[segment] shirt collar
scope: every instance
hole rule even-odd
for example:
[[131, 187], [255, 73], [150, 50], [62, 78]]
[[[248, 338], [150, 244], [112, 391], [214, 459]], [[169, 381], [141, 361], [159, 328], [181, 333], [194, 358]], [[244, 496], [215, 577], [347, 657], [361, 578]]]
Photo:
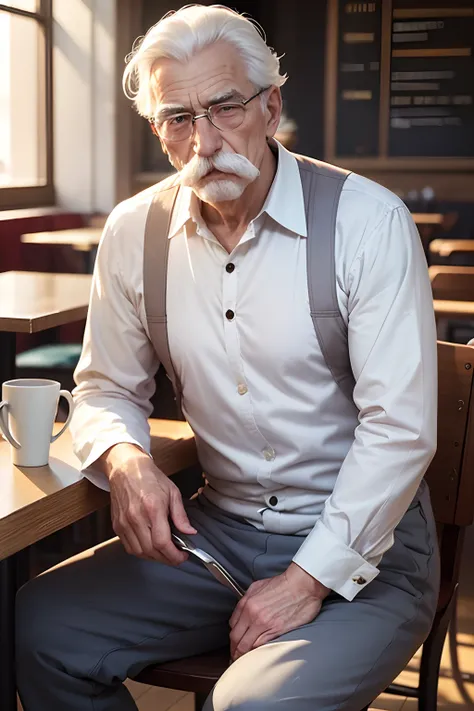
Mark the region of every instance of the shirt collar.
[[286, 149], [277, 140], [271, 142], [278, 147], [278, 165], [275, 177], [261, 212], [266, 212], [272, 219], [288, 230], [303, 237], [307, 237], [307, 230], [304, 201], [301, 179], [297, 161], [293, 154]]
[[[303, 237], [307, 237], [307, 229], [303, 193], [297, 159], [277, 141], [273, 141], [273, 145], [278, 148], [278, 167], [273, 182], [262, 209], [256, 219], [263, 213], [267, 213], [272, 219], [286, 229]], [[204, 227], [199, 207], [199, 202], [192, 189], [186, 186], [182, 186], [179, 191], [172, 218], [168, 238], [175, 236], [190, 219], [200, 227]]]

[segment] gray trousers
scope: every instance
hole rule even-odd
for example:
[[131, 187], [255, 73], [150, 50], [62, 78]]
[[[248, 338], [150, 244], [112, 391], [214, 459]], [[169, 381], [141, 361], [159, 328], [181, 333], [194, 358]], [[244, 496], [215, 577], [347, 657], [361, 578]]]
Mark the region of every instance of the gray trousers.
[[[177, 569], [127, 555], [118, 540], [112, 540], [64, 563], [30, 582], [18, 593], [17, 620], [17, 655], [18, 685], [24, 711], [133, 711], [137, 707], [122, 682], [153, 662], [162, 662], [219, 648], [228, 643], [228, 621], [237, 601], [233, 593], [216, 581], [202, 565], [191, 558]], [[275, 707], [280, 711], [358, 711], [372, 701], [401, 671], [428, 634], [436, 607], [439, 579], [439, 566], [435, 528], [427, 489], [423, 485], [422, 492], [396, 529], [394, 546], [383, 556], [378, 577], [362, 590], [352, 603], [331, 593], [314, 621], [246, 654], [229, 667], [206, 702], [206, 711], [269, 711]], [[302, 537], [268, 534], [222, 512], [202, 498], [186, 503], [189, 518], [199, 532], [194, 541], [221, 561], [245, 588], [253, 581], [283, 573], [302, 541]]]

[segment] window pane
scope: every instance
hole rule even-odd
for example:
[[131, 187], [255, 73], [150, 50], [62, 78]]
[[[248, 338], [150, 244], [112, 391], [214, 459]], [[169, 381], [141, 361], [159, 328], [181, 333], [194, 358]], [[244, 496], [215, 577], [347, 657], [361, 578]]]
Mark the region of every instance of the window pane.
[[0, 187], [13, 187], [41, 185], [46, 183], [46, 132], [44, 82], [45, 75], [44, 62], [44, 38], [41, 25], [33, 19], [0, 11]]
[[2, 4], [16, 8], [31, 12], [36, 12], [37, 10], [38, 0], [2, 0]]

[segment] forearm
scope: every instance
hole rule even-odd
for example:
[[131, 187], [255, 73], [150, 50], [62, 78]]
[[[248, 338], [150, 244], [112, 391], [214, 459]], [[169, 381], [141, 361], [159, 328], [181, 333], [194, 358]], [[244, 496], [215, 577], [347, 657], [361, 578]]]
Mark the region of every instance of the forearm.
[[360, 440], [355, 443], [342, 467], [333, 492], [326, 502], [322, 514], [298, 551], [293, 560], [316, 579], [348, 599], [352, 599], [378, 575], [378, 565], [383, 555], [393, 544], [394, 530], [410, 505], [432, 455], [432, 448], [430, 438], [425, 441], [421, 437], [404, 443], [400, 440], [393, 442], [391, 447], [386, 441], [364, 446]]
[[98, 458], [94, 464], [94, 468], [104, 474], [109, 481], [118, 472], [130, 468], [130, 464], [134, 469], [142, 460], [149, 460], [149, 455], [141, 448], [134, 444], [123, 442], [114, 445], [108, 449]]
[[141, 452], [148, 457], [150, 450], [150, 436], [147, 411], [124, 399], [109, 396], [105, 393], [93, 395], [89, 393], [86, 397], [75, 395], [76, 409], [71, 424], [71, 430], [74, 451], [79, 460], [84, 475], [101, 488], [109, 490], [108, 474], [104, 469], [104, 455], [117, 445], [132, 447], [134, 452]]

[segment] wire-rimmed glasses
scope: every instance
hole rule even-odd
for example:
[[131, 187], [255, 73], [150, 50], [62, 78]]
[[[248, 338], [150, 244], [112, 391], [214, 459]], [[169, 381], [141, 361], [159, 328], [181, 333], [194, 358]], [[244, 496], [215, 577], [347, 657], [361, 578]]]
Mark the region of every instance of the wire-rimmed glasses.
[[221, 131], [235, 130], [243, 123], [245, 116], [247, 104], [267, 90], [269, 86], [261, 89], [256, 93], [246, 100], [220, 103], [211, 106], [202, 113], [198, 115], [194, 115], [190, 112], [182, 112], [174, 114], [169, 117], [162, 120], [150, 120], [150, 123], [161, 139], [165, 141], [176, 142], [189, 139], [193, 135], [195, 128], [195, 124], [198, 119], [207, 118], [214, 127]]

